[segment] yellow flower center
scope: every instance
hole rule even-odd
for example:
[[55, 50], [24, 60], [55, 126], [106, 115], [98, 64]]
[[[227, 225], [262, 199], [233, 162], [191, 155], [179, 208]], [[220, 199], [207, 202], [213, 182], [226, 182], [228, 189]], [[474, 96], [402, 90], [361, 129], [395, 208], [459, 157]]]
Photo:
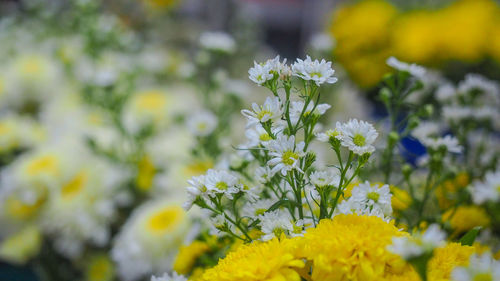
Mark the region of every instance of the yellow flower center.
[[378, 202], [380, 196], [381, 195], [376, 192], [370, 192], [367, 194], [367, 198], [373, 200], [374, 202]]
[[271, 140], [271, 137], [268, 135], [270, 134], [264, 133], [260, 135], [259, 138], [260, 141], [267, 141]]
[[493, 279], [490, 273], [481, 273], [474, 276], [473, 281], [493, 281]]
[[257, 114], [257, 118], [260, 120], [262, 120], [263, 117], [267, 115], [272, 116], [272, 112], [268, 111], [270, 110], [263, 109]]
[[165, 94], [159, 91], [148, 91], [142, 93], [137, 96], [137, 107], [140, 109], [150, 111], [148, 110], [156, 111], [164, 109], [164, 108], [167, 103], [167, 99]]
[[149, 218], [148, 223], [148, 227], [152, 232], [157, 233], [163, 233], [173, 229], [183, 218], [183, 211], [181, 207], [177, 206], [169, 206], [162, 209], [155, 213]]
[[285, 231], [281, 228], [276, 228], [274, 229], [273, 230], [273, 234], [276, 236], [274, 237], [280, 238], [281, 236], [284, 232]]
[[36, 58], [32, 58], [22, 63], [21, 68], [22, 73], [29, 74], [37, 74], [41, 72], [42, 70], [41, 62], [40, 60]]
[[58, 160], [55, 156], [51, 155], [46, 155], [34, 160], [28, 165], [27, 169], [27, 173], [31, 176], [37, 175], [43, 173], [51, 173], [53, 174], [57, 173], [58, 167]]
[[295, 162], [299, 157], [300, 156], [296, 153], [292, 151], [285, 151], [282, 156], [282, 162], [286, 165], [290, 166], [294, 164]]
[[228, 187], [227, 183], [223, 182], [220, 182], [216, 183], [216, 188], [220, 190], [226, 190]]
[[79, 173], [65, 185], [62, 187], [61, 192], [63, 198], [66, 199], [70, 199], [74, 197], [82, 191], [86, 183], [87, 183], [88, 177], [87, 172], [83, 171]]
[[312, 72], [310, 76], [312, 77], [317, 76], [315, 77], [321, 78], [322, 76], [323, 75], [319, 72]]
[[88, 280], [91, 281], [103, 281], [112, 280], [113, 276], [113, 265], [111, 261], [105, 256], [99, 256], [94, 259], [89, 266], [87, 274], [88, 274]]
[[364, 146], [366, 144], [366, 140], [364, 136], [360, 134], [355, 134], [357, 135], [354, 135], [353, 139], [353, 143], [357, 146]]

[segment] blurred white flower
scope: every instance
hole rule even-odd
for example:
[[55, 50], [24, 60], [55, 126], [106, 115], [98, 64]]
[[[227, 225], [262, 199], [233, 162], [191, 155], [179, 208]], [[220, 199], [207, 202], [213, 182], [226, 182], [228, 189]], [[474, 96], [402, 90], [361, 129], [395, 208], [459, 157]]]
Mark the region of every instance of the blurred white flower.
[[426, 70], [424, 67], [414, 64], [410, 64], [403, 62], [400, 61], [394, 57], [389, 57], [386, 62], [387, 64], [388, 65], [395, 69], [400, 71], [404, 71], [410, 73], [411, 75], [416, 77], [420, 79], [424, 78], [425, 72], [426, 74]]
[[451, 281], [496, 281], [500, 280], [500, 261], [494, 259], [490, 253], [484, 253], [481, 255], [475, 254], [471, 255], [469, 263], [467, 266], [463, 266], [455, 267], [451, 273]]
[[[290, 120], [292, 124], [296, 124], [298, 121], [302, 113], [304, 114], [303, 118], [306, 118], [307, 116], [311, 114], [320, 116], [324, 114], [327, 110], [331, 108], [332, 107], [328, 104], [319, 104], [315, 107], [314, 103], [310, 102], [305, 110], [304, 111], [305, 102], [301, 100], [299, 101], [292, 101], [290, 105]], [[301, 120], [304, 121], [303, 119]]]
[[445, 135], [447, 136], [436, 138], [426, 138], [422, 140], [422, 144], [425, 146], [434, 150], [437, 150], [441, 148], [445, 148], [447, 152], [454, 153], [461, 153], [463, 149], [463, 147], [459, 144], [458, 139], [452, 136], [448, 135]]
[[217, 127], [218, 121], [217, 117], [212, 113], [208, 111], [201, 111], [189, 117], [188, 122], [187, 120], [187, 125], [192, 134], [196, 136], [207, 136], [211, 134], [215, 129]]
[[487, 172], [485, 176], [483, 181], [476, 180], [469, 189], [475, 204], [482, 204], [488, 201], [494, 202], [498, 202], [500, 199], [500, 171], [497, 171], [491, 172]]
[[380, 186], [377, 184], [371, 184], [367, 181], [363, 182], [353, 188], [352, 195], [349, 199], [357, 203], [368, 207], [371, 209], [380, 209], [384, 215], [388, 216], [392, 214], [392, 207], [391, 203], [392, 195], [390, 192], [389, 186], [387, 184]]
[[188, 279], [182, 275], [180, 275], [175, 272], [174, 272], [170, 274], [166, 273], [158, 277], [153, 276], [151, 277], [151, 281], [187, 281]]
[[221, 52], [228, 53], [233, 53], [236, 49], [236, 43], [233, 38], [228, 34], [224, 32], [217, 31], [215, 32], [205, 32], [201, 34], [199, 39], [200, 45], [204, 48], [208, 50]]
[[190, 225], [190, 221], [181, 205], [171, 200], [159, 200], [147, 202], [135, 209], [122, 228], [115, 239], [111, 251], [112, 259], [116, 262], [117, 266], [118, 276], [124, 280], [137, 280], [145, 276], [170, 271], [174, 259], [179, 247], [183, 242], [189, 230]]
[[323, 187], [331, 185], [331, 186], [338, 187], [340, 183], [340, 176], [337, 170], [327, 170], [323, 171], [314, 171], [314, 172], [310, 174], [310, 182], [314, 185], [318, 187]]
[[278, 210], [267, 212], [259, 216], [261, 230], [264, 234], [261, 238], [261, 240], [266, 241], [270, 240], [273, 238], [280, 238], [282, 234], [287, 235], [287, 236], [292, 234], [294, 230], [294, 225], [292, 224], [290, 215], [286, 211], [278, 209]]
[[392, 244], [387, 247], [388, 250], [400, 256], [406, 260], [423, 255], [423, 254], [432, 252], [436, 248], [444, 244], [446, 237], [446, 233], [440, 229], [439, 225], [435, 224], [431, 224], [428, 228], [424, 233], [415, 233], [411, 236], [393, 237]]

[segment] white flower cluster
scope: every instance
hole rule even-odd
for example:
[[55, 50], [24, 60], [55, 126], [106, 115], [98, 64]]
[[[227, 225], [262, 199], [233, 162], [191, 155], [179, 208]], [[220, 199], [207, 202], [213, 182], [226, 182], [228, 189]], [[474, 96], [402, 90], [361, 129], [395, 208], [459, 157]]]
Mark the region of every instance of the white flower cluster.
[[473, 254], [470, 258], [468, 266], [464, 267], [463, 266], [454, 268], [451, 274], [451, 281], [465, 281], [486, 280], [490, 280], [495, 281], [500, 280], [500, 261], [496, 260], [492, 257], [491, 253], [484, 253], [481, 255]]
[[[237, 165], [229, 165], [233, 171], [221, 169], [211, 169], [203, 175], [192, 177], [187, 188], [189, 198], [184, 206], [189, 209], [193, 204], [209, 211], [213, 227], [211, 233], [218, 234], [227, 234], [248, 241], [253, 240], [248, 233], [255, 228], [262, 233], [261, 240], [302, 235], [307, 227], [312, 227], [324, 218], [329, 218], [341, 212], [376, 215], [385, 218], [392, 214], [391, 195], [388, 186], [371, 185], [367, 182], [354, 188], [352, 197], [347, 201], [340, 203], [340, 197], [348, 185], [357, 175], [375, 149], [374, 144], [378, 134], [374, 127], [368, 122], [352, 119], [345, 123], [337, 123], [336, 128], [325, 133], [318, 133], [318, 120], [332, 107], [328, 104], [318, 103], [319, 86], [326, 83], [335, 83], [334, 71], [331, 67], [331, 62], [312, 60], [309, 56], [304, 60], [299, 59], [289, 67], [277, 57], [262, 63], [255, 62], [249, 73], [249, 78], [257, 84], [270, 89], [273, 95], [266, 98], [263, 104], [253, 103], [251, 109], [241, 110], [242, 115], [247, 119], [245, 135], [247, 139], [245, 143], [239, 147], [240, 160]], [[309, 149], [315, 135], [321, 140], [329, 142], [342, 165], [336, 169], [321, 167], [316, 161], [315, 151]], [[298, 77], [302, 82], [303, 89], [294, 87], [292, 76]], [[341, 159], [341, 148], [345, 148], [350, 152], [348, 159]]]
[[500, 199], [500, 171], [496, 170], [498, 171], [492, 172], [487, 172], [483, 181], [475, 181], [469, 189], [475, 204], [482, 204], [486, 202], [498, 202]]

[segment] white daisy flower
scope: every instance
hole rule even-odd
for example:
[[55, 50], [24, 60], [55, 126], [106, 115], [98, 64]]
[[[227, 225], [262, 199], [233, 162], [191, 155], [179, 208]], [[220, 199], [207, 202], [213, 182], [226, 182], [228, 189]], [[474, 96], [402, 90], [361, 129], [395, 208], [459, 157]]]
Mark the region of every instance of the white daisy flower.
[[500, 261], [496, 260], [492, 257], [490, 253], [485, 253], [479, 256], [475, 254], [470, 257], [470, 261], [468, 267], [457, 267], [452, 271], [451, 276], [451, 280], [456, 281], [474, 281], [478, 280], [491, 281], [496, 281], [500, 280]]
[[[303, 101], [295, 101], [291, 102], [289, 111], [290, 115], [290, 120], [293, 124], [297, 123], [304, 109], [305, 102]], [[309, 115], [309, 114], [322, 115], [331, 107], [329, 104], [318, 104], [315, 109], [314, 107], [314, 103], [310, 102], [304, 112], [304, 116], [303, 118]], [[314, 108], [314, 112], [312, 112], [313, 110]]]
[[282, 234], [289, 235], [294, 232], [294, 226], [291, 221], [289, 214], [285, 211], [280, 209], [274, 211], [265, 213], [263, 215], [259, 215], [261, 230], [264, 234], [261, 238], [264, 242], [276, 237], [279, 238]]
[[171, 274], [165, 273], [161, 276], [157, 277], [153, 276], [151, 276], [151, 281], [187, 281], [187, 278], [182, 275], [180, 275], [175, 272], [174, 272]]
[[337, 122], [337, 127], [336, 129], [340, 134], [335, 137], [340, 140], [342, 145], [346, 147], [350, 150], [356, 154], [361, 155], [368, 153], [372, 153], [375, 151], [375, 147], [372, 145], [377, 137], [378, 137], [378, 133], [370, 123], [363, 121], [359, 121], [356, 119], [352, 119], [345, 123], [341, 124]]
[[378, 184], [371, 185], [367, 180], [365, 183], [362, 183], [352, 189], [352, 197], [348, 200], [352, 200], [361, 204], [361, 205], [365, 205], [371, 208], [376, 208], [381, 210], [384, 215], [392, 215], [392, 207], [391, 203], [392, 195], [388, 185], [384, 185], [380, 187]]
[[487, 172], [483, 181], [475, 181], [470, 189], [470, 192], [472, 196], [473, 200], [475, 204], [481, 204], [488, 201], [494, 202], [498, 202], [500, 199], [500, 171], [493, 172]]
[[400, 256], [406, 260], [416, 257], [420, 256], [425, 253], [430, 253], [436, 248], [444, 244], [446, 237], [446, 233], [440, 229], [439, 225], [435, 224], [431, 224], [428, 228], [424, 233], [416, 233], [411, 236], [397, 237], [393, 237], [392, 244], [387, 247], [388, 250]]
[[371, 208], [371, 207], [354, 200], [348, 199], [350, 200], [345, 200], [338, 204], [335, 210], [335, 214], [353, 214], [367, 216], [375, 216], [380, 218], [387, 222], [391, 220], [391, 217], [385, 216], [380, 208]]
[[[315, 134], [318, 140], [322, 142], [328, 142], [333, 139], [337, 139], [335, 138], [340, 134], [338, 130], [336, 129], [329, 129], [323, 133], [317, 133]], [[339, 127], [340, 122], [337, 122], [337, 127]]]
[[273, 166], [271, 171], [273, 174], [280, 171], [284, 177], [289, 170], [296, 169], [300, 171], [299, 163], [300, 157], [304, 157], [305, 153], [303, 150], [306, 143], [302, 142], [295, 144], [295, 137], [293, 136], [279, 135], [276, 140], [273, 140], [268, 143], [269, 155], [272, 159], [268, 161], [268, 165]]
[[447, 135], [441, 138], [427, 138], [423, 140], [422, 139], [422, 144], [425, 146], [434, 150], [437, 150], [442, 147], [446, 148], [447, 151], [451, 153], [461, 153], [463, 148], [459, 143], [457, 138], [454, 137], [449, 135]]
[[271, 136], [268, 133], [262, 126], [261, 124], [256, 124], [256, 125], [246, 129], [245, 134], [246, 137], [248, 141], [246, 144], [247, 147], [254, 147], [259, 145], [260, 144], [265, 145], [268, 141], [272, 140]]
[[242, 212], [243, 216], [249, 217], [252, 218], [256, 218], [259, 216], [264, 214], [275, 202], [275, 200], [271, 199], [262, 199], [254, 202], [247, 202], [243, 207]]
[[216, 32], [205, 32], [201, 34], [199, 41], [201, 46], [207, 50], [223, 52], [228, 53], [233, 53], [236, 49], [236, 43], [232, 37], [228, 34], [223, 32], [218, 31]]
[[241, 112], [248, 120], [247, 127], [260, 123], [264, 123], [270, 120], [275, 120], [280, 118], [282, 114], [282, 110], [281, 105], [279, 98], [275, 97], [267, 97], [266, 100], [262, 106], [260, 106], [255, 103], [252, 104], [253, 111], [247, 110], [242, 110]]
[[305, 60], [298, 59], [292, 66], [292, 75], [308, 81], [314, 81], [317, 86], [326, 83], [332, 84], [337, 82], [337, 78], [333, 76], [335, 72], [331, 67], [332, 63], [323, 59], [320, 61], [316, 60], [312, 61], [309, 55]]
[[249, 76], [250, 81], [251, 80], [260, 86], [266, 82], [274, 78], [274, 74], [272, 73], [271, 72], [271, 66], [268, 64], [259, 64], [255, 62], [254, 63], [254, 67], [250, 68], [248, 72]]
[[423, 78], [427, 70], [423, 67], [415, 64], [410, 64], [403, 62], [400, 61], [394, 57], [391, 57], [387, 59], [386, 64], [395, 69], [400, 71], [404, 71], [410, 73], [411, 75], [421, 79]]
[[255, 171], [255, 178], [259, 183], [264, 184], [270, 181], [270, 180], [274, 175], [274, 174], [269, 166], [264, 166], [266, 167], [258, 167]]
[[191, 178], [188, 182], [189, 186], [187, 187], [186, 187], [188, 199], [184, 202], [183, 207], [184, 209], [189, 210], [198, 196], [207, 191], [207, 189], [205, 185], [205, 175], [201, 175], [199, 176], [195, 176]]
[[198, 113], [197, 113], [190, 117], [187, 122], [187, 125], [190, 131], [196, 136], [207, 136], [211, 134], [215, 129], [217, 127], [218, 121], [217, 117], [212, 113], [208, 111], [203, 111]]
[[340, 176], [337, 170], [326, 170], [324, 171], [316, 171], [310, 174], [309, 178], [310, 178], [311, 185], [312, 184], [318, 187], [323, 187], [331, 185], [337, 187], [339, 186], [340, 182]]
[[238, 177], [234, 175], [234, 173], [228, 171], [222, 170], [217, 170], [211, 169], [207, 171], [205, 179], [205, 184], [208, 193], [222, 193], [226, 195], [230, 199], [232, 199], [232, 194], [237, 193], [241, 190], [238, 186]]

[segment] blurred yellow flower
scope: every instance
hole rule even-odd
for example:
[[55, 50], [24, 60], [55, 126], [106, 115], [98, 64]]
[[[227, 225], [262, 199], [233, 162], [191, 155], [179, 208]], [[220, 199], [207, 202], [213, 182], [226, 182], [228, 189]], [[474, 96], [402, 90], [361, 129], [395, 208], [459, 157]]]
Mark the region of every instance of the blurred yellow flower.
[[88, 281], [108, 281], [113, 280], [114, 276], [114, 267], [112, 262], [108, 256], [104, 254], [100, 254], [102, 255], [97, 255], [92, 257], [89, 262], [87, 266], [86, 275]]
[[392, 195], [393, 193], [392, 200], [392, 208], [396, 211], [401, 211], [407, 209], [410, 205], [412, 203], [412, 199], [410, 195], [407, 191], [391, 185], [390, 188]]
[[435, 67], [441, 67], [444, 62], [455, 61], [474, 63], [489, 56], [496, 58], [500, 63], [500, 24], [498, 20], [500, 16], [500, 7], [494, 0], [459, 0], [435, 10], [418, 9], [405, 12], [400, 12], [386, 0], [368, 0], [346, 5], [335, 11], [330, 30], [333, 36], [337, 41], [337, 46], [334, 52], [339, 62], [343, 64], [353, 80], [363, 87], [371, 87], [377, 84], [388, 69], [384, 63], [389, 56], [395, 56], [402, 60]]
[[136, 180], [136, 185], [139, 190], [144, 192], [149, 190], [152, 186], [155, 174], [156, 174], [156, 169], [154, 165], [149, 156], [145, 155], [146, 156], [142, 157], [138, 164], [138, 168]]
[[490, 219], [488, 215], [485, 210], [477, 206], [460, 206], [455, 209], [451, 209], [444, 213], [442, 217], [443, 222], [449, 222], [452, 227], [456, 233], [462, 233], [467, 231], [477, 226], [488, 226], [490, 223]]
[[32, 225], [28, 225], [20, 231], [16, 233], [1, 242], [0, 247], [0, 259], [13, 263], [22, 264], [28, 261], [32, 257], [38, 254], [41, 244], [41, 234], [38, 228]]
[[173, 268], [177, 273], [182, 274], [188, 274], [191, 270], [195, 263], [197, 258], [199, 257], [210, 249], [209, 245], [205, 242], [199, 241], [195, 241], [190, 244], [185, 246], [181, 246], [178, 254], [174, 263]]
[[470, 182], [469, 175], [465, 172], [460, 172], [455, 178], [444, 181], [443, 183], [436, 188], [435, 192], [440, 208], [444, 210], [452, 207], [456, 202], [458, 196], [457, 192], [465, 188]]
[[429, 262], [427, 270], [428, 274], [429, 280], [434, 281], [445, 280], [449, 280], [451, 272], [456, 266], [464, 266], [468, 264], [470, 256], [475, 253], [475, 248], [470, 246], [464, 246], [458, 243], [448, 243], [445, 247], [438, 248], [434, 251], [434, 255]]

